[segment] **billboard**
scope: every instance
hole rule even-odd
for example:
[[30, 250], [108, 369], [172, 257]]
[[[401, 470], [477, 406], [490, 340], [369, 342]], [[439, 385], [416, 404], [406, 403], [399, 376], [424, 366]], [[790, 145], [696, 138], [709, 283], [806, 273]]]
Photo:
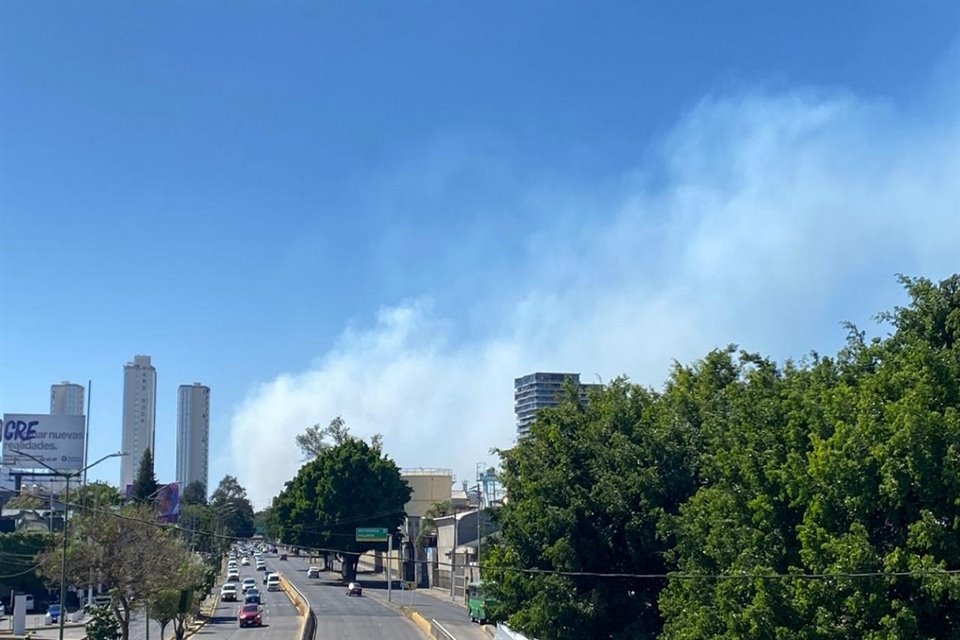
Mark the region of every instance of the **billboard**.
[[159, 522], [176, 523], [179, 515], [179, 499], [180, 495], [178, 483], [174, 482], [161, 486], [157, 493], [156, 502]]
[[2, 441], [3, 446], [0, 464], [5, 470], [13, 469], [43, 472], [47, 471], [45, 466], [25, 455], [17, 455], [16, 451], [21, 451], [42, 461], [48, 466], [59, 471], [77, 471], [83, 468], [85, 436], [85, 417], [80, 415], [15, 414], [3, 414]]

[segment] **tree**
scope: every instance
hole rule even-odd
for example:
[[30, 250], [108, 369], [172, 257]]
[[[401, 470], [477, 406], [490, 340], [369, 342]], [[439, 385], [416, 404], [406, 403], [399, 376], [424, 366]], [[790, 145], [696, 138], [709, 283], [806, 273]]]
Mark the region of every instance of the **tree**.
[[437, 533], [436, 523], [436, 519], [454, 513], [453, 507], [450, 500], [444, 500], [432, 503], [425, 511], [424, 515], [421, 519], [416, 543], [419, 548], [422, 549], [427, 538]]
[[82, 485], [75, 490], [71, 489], [70, 499], [72, 503], [79, 505], [84, 508], [96, 509], [117, 506], [122, 503], [122, 498], [118, 489], [104, 482], [97, 481]]
[[279, 524], [276, 517], [276, 510], [272, 507], [268, 507], [254, 514], [254, 521], [256, 532], [272, 540], [276, 540], [279, 535]]
[[149, 617], [160, 625], [160, 640], [164, 638], [166, 627], [174, 620], [177, 615], [180, 602], [180, 591], [172, 588], [161, 589], [150, 595], [146, 609], [149, 613]]
[[[68, 580], [74, 584], [86, 584], [92, 579], [110, 586], [111, 603], [109, 607], [119, 623], [123, 640], [128, 640], [131, 613], [142, 607], [155, 592], [176, 583], [184, 562], [188, 554], [174, 531], [158, 524], [153, 508], [148, 505], [130, 505], [120, 512], [92, 511], [84, 512], [71, 519], [67, 553]], [[60, 583], [61, 553], [60, 543], [52, 548], [39, 555], [38, 561], [40, 574], [51, 583]]]
[[226, 475], [220, 482], [211, 497], [210, 504], [214, 515], [214, 519], [222, 533], [228, 536], [242, 538], [250, 537], [255, 533], [254, 522], [254, 512], [245, 490], [234, 476]]
[[85, 628], [87, 640], [119, 640], [121, 637], [120, 625], [117, 619], [107, 606], [88, 605], [85, 609], [85, 612], [89, 618]]
[[138, 504], [152, 504], [159, 489], [159, 485], [155, 476], [153, 456], [150, 449], [146, 448], [142, 455], [135, 480], [133, 484], [131, 500]]
[[815, 356], [812, 363], [776, 370], [771, 366], [740, 366], [738, 383], [724, 412], [714, 413], [704, 439], [710, 484], [701, 488], [676, 520], [677, 545], [671, 554], [682, 571], [715, 574], [819, 574], [823, 579], [673, 581], [660, 601], [667, 620], [664, 638], [767, 637], [798, 638], [960, 638], [960, 580], [944, 571], [954, 567], [960, 550], [960, 344], [960, 275], [936, 284], [924, 279], [901, 278], [912, 303], [878, 317], [896, 330], [889, 337], [867, 340], [864, 332], [849, 324], [847, 344], [834, 359]]
[[901, 278], [911, 304], [879, 316], [893, 332], [873, 339], [849, 324], [847, 343], [835, 357], [810, 356], [784, 365], [734, 347], [714, 351], [689, 366], [676, 364], [662, 391], [645, 390], [619, 379], [581, 405], [573, 388], [558, 406], [540, 413], [528, 436], [503, 455], [503, 482], [509, 499], [501, 511], [502, 539], [485, 557], [484, 578], [496, 580], [501, 612], [515, 628], [543, 640], [589, 637], [607, 638], [836, 640], [899, 638], [960, 638], [960, 581], [954, 572], [960, 551], [960, 287], [960, 274], [936, 284], [924, 279]]
[[[695, 488], [694, 475], [696, 456], [688, 426], [665, 413], [660, 395], [620, 379], [592, 395], [588, 403], [581, 403], [579, 389], [568, 383], [558, 406], [540, 412], [529, 434], [511, 450], [502, 452], [504, 489], [510, 498], [500, 511], [501, 541], [487, 553], [482, 570], [485, 579], [494, 581], [500, 604], [493, 616], [509, 618], [510, 625], [539, 640], [572, 639], [586, 637], [625, 639], [655, 638], [662, 626], [656, 604], [664, 580], [622, 577], [614, 580], [589, 575], [594, 573], [665, 574], [664, 552], [670, 547], [659, 531]], [[526, 574], [515, 569], [533, 569], [544, 573]], [[553, 572], [584, 574], [565, 576]]]
[[51, 548], [54, 542], [54, 537], [47, 533], [20, 532], [0, 533], [0, 564], [2, 564], [4, 577], [0, 579], [5, 587], [11, 588], [18, 592], [30, 593], [43, 591], [45, 585], [35, 566], [37, 556]]
[[354, 536], [356, 527], [382, 527], [394, 532], [404, 519], [404, 506], [410, 498], [411, 490], [401, 476], [395, 463], [380, 452], [358, 438], [351, 436], [343, 428], [336, 443], [320, 450], [314, 459], [304, 464], [273, 503], [282, 540], [286, 543], [322, 550], [336, 549], [342, 552], [342, 576], [348, 580], [355, 578], [357, 557], [368, 550], [385, 548], [385, 543], [356, 542]]
[[7, 509], [34, 510], [44, 508], [44, 500], [37, 496], [26, 494], [20, 494], [8, 500], [4, 507]]
[[322, 428], [320, 424], [315, 424], [307, 429], [301, 434], [296, 436], [296, 443], [303, 453], [305, 461], [318, 457], [328, 448], [344, 443], [349, 436], [349, 432], [344, 421], [340, 416], [336, 416], [327, 426]]
[[204, 482], [200, 480], [196, 480], [188, 484], [183, 490], [181, 497], [181, 503], [185, 505], [207, 505], [207, 495], [206, 486]]

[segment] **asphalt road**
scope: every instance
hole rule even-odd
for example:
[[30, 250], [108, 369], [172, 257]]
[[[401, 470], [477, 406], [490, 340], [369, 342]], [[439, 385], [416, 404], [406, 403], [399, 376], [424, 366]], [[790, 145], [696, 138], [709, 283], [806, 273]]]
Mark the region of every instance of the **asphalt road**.
[[339, 580], [339, 574], [332, 572], [322, 572], [320, 579], [307, 579], [306, 572], [308, 561], [290, 555], [288, 562], [277, 562], [281, 573], [305, 595], [314, 611], [317, 619], [316, 639], [335, 638], [346, 640], [424, 640], [424, 636], [415, 625], [400, 614], [377, 600], [366, 595], [359, 597], [347, 597], [345, 585]]
[[[427, 620], [435, 619], [450, 633], [458, 640], [489, 640], [488, 636], [484, 633], [479, 624], [470, 621], [466, 607], [456, 604], [446, 595], [439, 596], [432, 594], [428, 595], [421, 590], [407, 591], [401, 591], [394, 589], [392, 595], [392, 602], [415, 609], [419, 613]], [[375, 589], [371, 588], [370, 592], [372, 597], [386, 599], [386, 580], [373, 580], [371, 586], [376, 585]], [[363, 573], [360, 579], [363, 583]]]
[[[239, 628], [237, 622], [237, 612], [240, 602], [220, 602], [208, 622], [194, 637], [206, 640], [298, 640], [301, 620], [295, 607], [283, 591], [268, 592], [262, 581], [262, 573], [249, 566], [240, 566], [241, 583], [244, 578], [253, 577], [257, 582], [257, 587], [260, 591], [263, 610], [263, 626]], [[277, 564], [276, 557], [266, 556], [268, 570], [275, 570]], [[219, 584], [216, 588], [219, 593]]]

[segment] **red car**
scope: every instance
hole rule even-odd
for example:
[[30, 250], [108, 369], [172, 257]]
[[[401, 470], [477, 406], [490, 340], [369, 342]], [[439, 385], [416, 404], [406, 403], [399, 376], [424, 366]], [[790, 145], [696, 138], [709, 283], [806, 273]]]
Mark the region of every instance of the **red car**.
[[238, 609], [238, 627], [251, 626], [262, 626], [261, 609], [259, 605], [253, 604], [246, 604]]

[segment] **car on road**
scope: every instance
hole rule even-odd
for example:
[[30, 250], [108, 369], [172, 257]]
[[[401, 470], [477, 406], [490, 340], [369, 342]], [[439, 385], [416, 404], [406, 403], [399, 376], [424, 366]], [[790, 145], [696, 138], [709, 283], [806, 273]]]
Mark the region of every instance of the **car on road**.
[[282, 554], [279, 556], [279, 560], [282, 561], [287, 561], [287, 554]]
[[312, 566], [307, 569], [307, 578], [320, 578], [320, 571], [319, 567]]
[[263, 571], [267, 569], [266, 564], [264, 560], [258, 560], [256, 566], [257, 571]]
[[54, 623], [58, 622], [61, 610], [60, 605], [58, 604], [52, 604], [48, 606], [47, 615], [50, 623]]
[[280, 578], [278, 574], [270, 574], [267, 579], [267, 591], [280, 591]]
[[262, 613], [260, 605], [254, 604], [245, 604], [238, 609], [238, 627], [251, 626], [262, 626]]
[[245, 578], [242, 582], [242, 589], [245, 594], [247, 590], [252, 588], [256, 588], [256, 580], [253, 578]]
[[267, 584], [270, 575], [273, 575], [268, 571], [263, 574], [262, 580], [263, 584]]
[[227, 602], [228, 601], [237, 601], [237, 588], [235, 584], [231, 583], [227, 583], [221, 587], [220, 596], [221, 601]]
[[244, 566], [248, 566], [250, 565], [250, 561], [249, 557], [245, 556], [241, 558], [241, 565]]
[[346, 594], [349, 596], [354, 595], [358, 596], [362, 596], [362, 589], [361, 585], [357, 582], [350, 582], [347, 587]]
[[247, 590], [244, 596], [244, 604], [261, 604], [261, 594], [259, 590], [255, 588], [252, 588]]
[[239, 572], [237, 569], [229, 569], [227, 575], [227, 581], [229, 582], [240, 581]]

